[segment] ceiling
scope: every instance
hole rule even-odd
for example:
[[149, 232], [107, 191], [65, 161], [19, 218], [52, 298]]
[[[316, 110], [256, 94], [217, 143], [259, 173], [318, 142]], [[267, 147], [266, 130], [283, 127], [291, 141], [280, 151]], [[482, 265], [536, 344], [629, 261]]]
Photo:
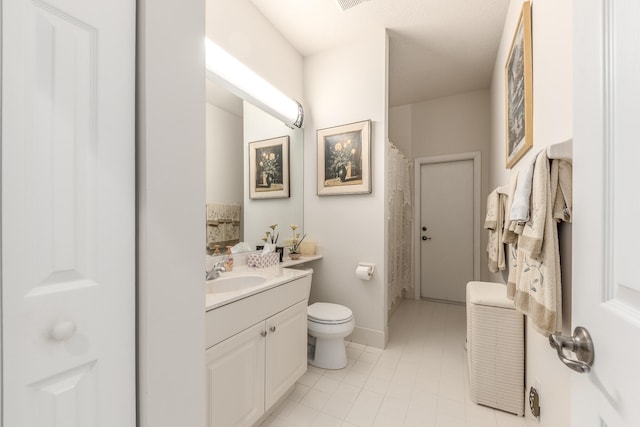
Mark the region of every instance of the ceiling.
[[393, 107], [489, 87], [509, 0], [369, 0], [343, 12], [334, 0], [251, 0], [257, 8], [293, 46], [303, 56], [315, 54], [362, 38], [381, 28], [389, 29], [389, 105]]

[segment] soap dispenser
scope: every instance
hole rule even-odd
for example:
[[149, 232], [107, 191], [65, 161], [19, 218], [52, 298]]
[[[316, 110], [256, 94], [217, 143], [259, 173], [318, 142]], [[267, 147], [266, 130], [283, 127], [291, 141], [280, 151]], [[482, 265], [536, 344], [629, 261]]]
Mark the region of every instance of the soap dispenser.
[[231, 250], [232, 246], [226, 246], [227, 249], [225, 261], [225, 269], [227, 272], [232, 271], [233, 267], [233, 257], [232, 252]]

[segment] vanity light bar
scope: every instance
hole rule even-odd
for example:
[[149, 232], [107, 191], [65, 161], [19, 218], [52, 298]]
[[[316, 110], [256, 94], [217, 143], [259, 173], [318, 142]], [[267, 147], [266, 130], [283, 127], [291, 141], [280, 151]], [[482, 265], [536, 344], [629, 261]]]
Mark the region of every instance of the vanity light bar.
[[207, 78], [217, 82], [234, 94], [265, 111], [284, 122], [287, 126], [301, 128], [303, 121], [303, 107], [298, 101], [291, 99], [209, 39], [205, 37], [205, 43]]

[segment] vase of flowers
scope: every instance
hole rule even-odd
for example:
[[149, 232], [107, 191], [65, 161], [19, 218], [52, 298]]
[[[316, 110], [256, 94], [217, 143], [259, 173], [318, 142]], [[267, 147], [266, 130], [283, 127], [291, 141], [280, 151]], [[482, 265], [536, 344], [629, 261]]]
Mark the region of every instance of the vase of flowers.
[[347, 139], [342, 142], [338, 142], [332, 146], [330, 146], [330, 169], [334, 172], [334, 176], [343, 182], [347, 179], [347, 167], [355, 155], [356, 151], [352, 143], [351, 139]]
[[259, 164], [262, 168], [264, 179], [264, 183], [270, 188], [279, 172], [278, 169], [278, 155], [272, 152], [268, 153], [263, 151], [262, 158]]
[[[279, 254], [280, 263], [283, 261], [284, 253], [284, 249], [282, 246], [278, 247], [277, 244], [279, 237], [279, 233], [276, 233], [275, 230], [278, 224], [274, 224], [269, 226], [269, 230], [265, 231], [265, 236], [261, 240], [266, 244], [276, 246], [275, 249]], [[262, 250], [264, 247], [264, 245], [257, 245], [255, 250]]]
[[301, 255], [300, 250], [300, 243], [305, 239], [306, 234], [300, 236], [300, 233], [297, 233], [296, 230], [298, 226], [294, 224], [291, 224], [290, 227], [292, 230], [292, 237], [290, 240], [291, 245], [289, 248], [289, 255], [290, 259], [295, 260], [299, 259]]

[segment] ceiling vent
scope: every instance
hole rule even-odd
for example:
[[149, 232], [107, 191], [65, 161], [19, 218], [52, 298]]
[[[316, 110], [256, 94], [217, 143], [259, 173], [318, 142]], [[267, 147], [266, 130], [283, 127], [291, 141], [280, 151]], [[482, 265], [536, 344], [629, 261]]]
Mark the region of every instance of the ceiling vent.
[[340, 8], [343, 12], [351, 8], [370, 0], [336, 0], [337, 3]]

